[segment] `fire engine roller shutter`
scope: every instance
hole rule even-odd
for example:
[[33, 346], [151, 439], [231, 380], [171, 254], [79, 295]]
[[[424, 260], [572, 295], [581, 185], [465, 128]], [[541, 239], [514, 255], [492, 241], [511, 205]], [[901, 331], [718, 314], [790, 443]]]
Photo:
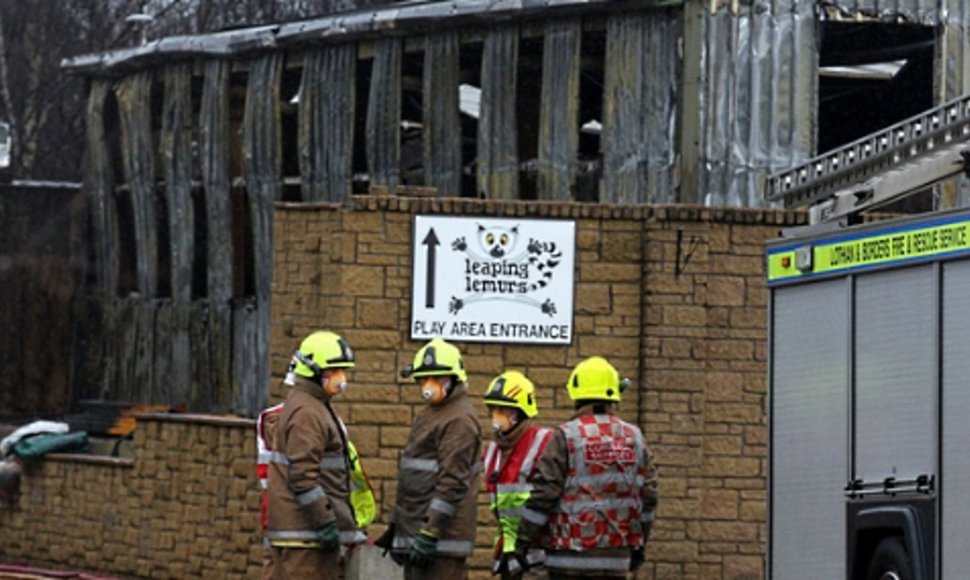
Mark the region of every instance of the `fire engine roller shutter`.
[[942, 577], [947, 580], [965, 578], [970, 567], [970, 550], [965, 549], [970, 535], [970, 419], [970, 316], [970, 261], [945, 263], [943, 277], [943, 302], [945, 315], [943, 319], [942, 416], [943, 424], [942, 436], [941, 495]]
[[777, 288], [772, 296], [772, 321], [776, 348], [771, 354], [772, 392], [771, 424], [773, 445], [771, 451], [772, 473], [771, 508], [771, 578], [841, 578], [845, 572], [845, 502], [842, 491], [847, 479], [847, 439], [849, 304], [847, 279]]
[[901, 480], [911, 480], [922, 474], [934, 474], [937, 454], [937, 398], [935, 390], [938, 361], [935, 350], [937, 294], [931, 265], [865, 274], [858, 277], [856, 291], [856, 310], [855, 477], [867, 482], [880, 482], [889, 476]]

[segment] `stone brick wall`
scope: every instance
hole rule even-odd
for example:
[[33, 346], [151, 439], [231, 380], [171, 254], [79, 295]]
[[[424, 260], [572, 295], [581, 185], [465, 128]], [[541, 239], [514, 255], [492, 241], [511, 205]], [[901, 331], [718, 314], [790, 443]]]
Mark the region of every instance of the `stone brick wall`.
[[[654, 450], [661, 473], [661, 505], [642, 578], [762, 578], [766, 533], [766, 465], [765, 386], [766, 290], [763, 277], [763, 241], [776, 237], [781, 227], [801, 223], [803, 216], [789, 212], [685, 207], [623, 207], [533, 202], [493, 202], [375, 197], [355, 199], [353, 206], [280, 205], [276, 215], [271, 357], [275, 378], [270, 392], [275, 402], [285, 396], [280, 379], [291, 353], [305, 334], [322, 327], [344, 333], [360, 361], [338, 407], [363, 455], [386, 515], [394, 501], [396, 461], [413, 417], [422, 403], [413, 385], [396, 374], [421, 344], [410, 340], [411, 231], [414, 214], [544, 217], [577, 220], [574, 339], [570, 346], [463, 344], [472, 393], [478, 400], [490, 379], [508, 367], [523, 370], [539, 386], [540, 422], [551, 426], [569, 417], [571, 404], [562, 387], [573, 365], [587, 356], [604, 355], [639, 387], [625, 394], [620, 415], [642, 426]], [[478, 546], [472, 560], [482, 578], [491, 554], [492, 518], [481, 495]], [[483, 425], [488, 432], [484, 405], [479, 404]]]
[[50, 455], [26, 468], [21, 486], [23, 495], [17, 505], [0, 505], [0, 561], [44, 565], [54, 568], [86, 569], [124, 577], [257, 579], [261, 563], [260, 533], [258, 527], [259, 493], [254, 471], [255, 445], [253, 420], [194, 416], [150, 415], [141, 417], [134, 435], [135, 460], [77, 455]]
[[[802, 215], [775, 211], [678, 207], [621, 207], [531, 202], [491, 202], [359, 197], [349, 206], [279, 204], [276, 212], [271, 355], [273, 402], [286, 396], [280, 381], [293, 348], [310, 331], [328, 327], [346, 335], [360, 360], [351, 375], [352, 386], [337, 405], [363, 457], [386, 516], [394, 501], [397, 458], [421, 400], [412, 383], [397, 376], [420, 343], [409, 341], [411, 226], [415, 214], [489, 215], [575, 219], [577, 226], [576, 296], [573, 343], [568, 346], [463, 344], [472, 392], [488, 433], [481, 394], [490, 379], [508, 367], [523, 370], [538, 384], [541, 422], [551, 426], [569, 417], [571, 404], [562, 387], [573, 365], [589, 355], [606, 355], [637, 387], [625, 393], [620, 415], [641, 425], [655, 453], [661, 479], [661, 503], [646, 562], [638, 578], [755, 579], [764, 578], [766, 438], [765, 415], [766, 290], [763, 280], [763, 240], [775, 237], [779, 228], [801, 222]], [[155, 415], [144, 417], [135, 433], [134, 461], [48, 457], [25, 475], [23, 499], [15, 506], [0, 506], [0, 560], [89, 569], [126, 576], [165, 578], [253, 578], [259, 569], [258, 491], [253, 472], [253, 426], [250, 420]], [[494, 527], [482, 493], [473, 578], [486, 578]]]

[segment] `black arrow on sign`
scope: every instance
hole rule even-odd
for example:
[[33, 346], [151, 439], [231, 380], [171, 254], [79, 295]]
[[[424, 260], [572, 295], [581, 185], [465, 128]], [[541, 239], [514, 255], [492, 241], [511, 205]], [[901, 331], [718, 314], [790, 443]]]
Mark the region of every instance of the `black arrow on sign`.
[[426, 308], [430, 309], [434, 308], [435, 298], [434, 294], [435, 286], [435, 260], [436, 248], [440, 243], [436, 235], [433, 226], [424, 239], [422, 244], [427, 245], [427, 267], [426, 290]]

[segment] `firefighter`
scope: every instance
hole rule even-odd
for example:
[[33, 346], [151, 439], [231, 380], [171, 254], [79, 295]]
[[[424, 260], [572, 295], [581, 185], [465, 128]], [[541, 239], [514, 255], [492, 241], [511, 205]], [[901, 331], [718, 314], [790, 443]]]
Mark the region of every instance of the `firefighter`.
[[366, 539], [358, 528], [350, 501], [350, 472], [346, 429], [331, 402], [347, 388], [346, 370], [355, 365], [353, 352], [345, 340], [334, 332], [320, 331], [306, 337], [294, 355], [296, 361], [292, 388], [287, 397], [277, 423], [274, 440], [275, 450], [271, 453], [269, 475], [269, 511], [267, 536], [271, 545], [275, 579], [338, 578], [340, 574], [341, 546], [351, 546]]
[[375, 543], [390, 551], [395, 561], [404, 565], [405, 580], [448, 580], [465, 578], [467, 574], [466, 558], [472, 553], [476, 530], [478, 480], [477, 471], [482, 438], [480, 426], [467, 392], [467, 376], [460, 351], [453, 344], [435, 338], [418, 350], [412, 363], [402, 371], [402, 377], [414, 377], [427, 404], [416, 416], [401, 457], [395, 506], [388, 529]]
[[281, 403], [263, 410], [259, 415], [256, 424], [257, 460], [256, 471], [261, 490], [260, 520], [261, 528], [264, 534], [263, 543], [263, 564], [261, 580], [272, 580], [275, 575], [275, 570], [272, 557], [272, 549], [269, 542], [269, 538], [265, 536], [268, 527], [269, 483], [269, 465], [274, 449], [273, 439], [278, 420], [283, 408]]
[[516, 541], [515, 557], [523, 567], [527, 566], [527, 552], [540, 538], [546, 553], [545, 562], [550, 579], [584, 577], [624, 577], [643, 563], [645, 547], [654, 518], [657, 501], [657, 478], [651, 455], [640, 429], [618, 418], [614, 409], [628, 380], [621, 381], [615, 368], [603, 357], [593, 357], [580, 362], [571, 374], [565, 387], [576, 408], [573, 418], [559, 426], [538, 462], [532, 493], [523, 510]]
[[[492, 572], [501, 576], [502, 580], [521, 577], [522, 571], [514, 554], [521, 509], [529, 498], [536, 461], [551, 438], [552, 430], [535, 425], [532, 419], [539, 415], [534, 384], [519, 371], [507, 371], [493, 379], [484, 396], [484, 402], [489, 410], [495, 438], [485, 449], [483, 458], [486, 489], [490, 498], [490, 508], [496, 516], [498, 527], [495, 540]], [[541, 565], [544, 555], [541, 549], [534, 549], [525, 555], [531, 569]], [[539, 577], [533, 573], [526, 573], [526, 577]]]

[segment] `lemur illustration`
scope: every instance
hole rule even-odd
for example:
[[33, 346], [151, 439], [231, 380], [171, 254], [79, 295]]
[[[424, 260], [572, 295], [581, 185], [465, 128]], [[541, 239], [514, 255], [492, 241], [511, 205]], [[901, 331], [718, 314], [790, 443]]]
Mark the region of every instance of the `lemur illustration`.
[[[471, 249], [464, 235], [452, 241], [452, 250], [465, 253], [468, 257], [477, 262], [489, 262], [499, 260], [510, 263], [528, 262], [540, 275], [539, 279], [533, 281], [528, 284], [526, 293], [534, 292], [548, 286], [553, 276], [554, 270], [562, 260], [562, 253], [553, 242], [544, 242], [531, 238], [525, 249], [511, 257], [511, 253], [516, 249], [519, 231], [518, 225], [508, 228], [498, 226], [486, 227], [478, 223], [478, 249]], [[493, 296], [481, 294], [472, 294], [462, 298], [453, 296], [448, 309], [454, 315], [470, 303], [488, 300], [499, 300], [521, 302], [537, 308], [551, 317], [556, 313], [555, 305], [549, 298], [542, 302], [521, 294], [510, 296]]]

